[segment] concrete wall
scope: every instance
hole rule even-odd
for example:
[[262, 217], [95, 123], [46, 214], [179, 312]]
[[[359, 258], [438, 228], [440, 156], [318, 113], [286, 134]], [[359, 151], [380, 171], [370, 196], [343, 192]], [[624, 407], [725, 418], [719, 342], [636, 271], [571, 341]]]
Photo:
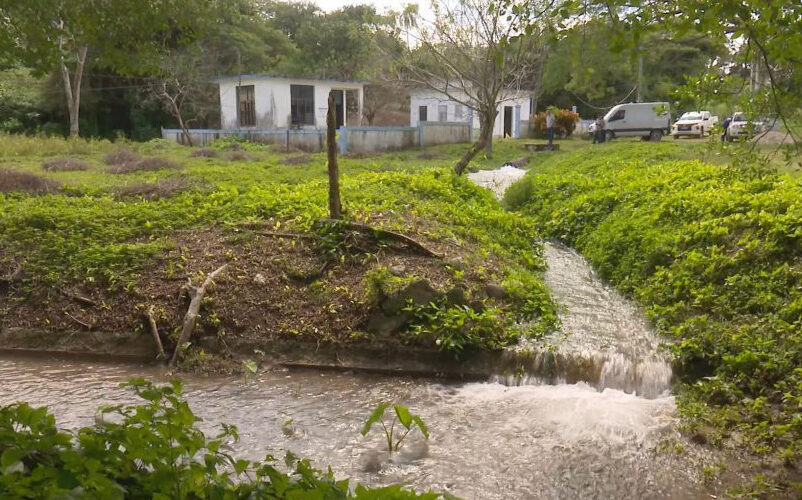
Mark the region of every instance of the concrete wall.
[[466, 142], [471, 141], [471, 126], [467, 123], [428, 122], [424, 123], [419, 123], [420, 131], [420, 145], [424, 147], [433, 145]]
[[[468, 123], [443, 123], [422, 123], [415, 127], [344, 127], [339, 129], [338, 147], [341, 153], [362, 153], [404, 149], [450, 143], [469, 142], [471, 138], [471, 130]], [[274, 144], [311, 152], [323, 151], [326, 147], [325, 130], [274, 129], [270, 130], [232, 130], [190, 129], [193, 146], [205, 146], [223, 137], [236, 137], [255, 142]], [[182, 133], [179, 129], [163, 129], [161, 137], [181, 143], [185, 143]]]
[[340, 150], [349, 153], [362, 153], [412, 148], [419, 146], [418, 127], [347, 127], [340, 130], [339, 144]]
[[[299, 149], [310, 152], [319, 152], [325, 148], [325, 131], [313, 130], [292, 130], [284, 129], [262, 130], [225, 130], [203, 129], [190, 129], [190, 135], [193, 146], [206, 146], [221, 138], [230, 137], [236, 137], [248, 141], [269, 144], [274, 144], [286, 147]], [[162, 138], [185, 144], [186, 142], [180, 129], [162, 129]]]
[[[478, 131], [480, 127], [478, 115], [470, 108], [448, 98], [445, 94], [427, 89], [415, 89], [410, 92], [410, 126], [417, 126], [419, 122], [420, 107], [424, 105], [427, 109], [427, 122], [442, 122], [439, 111], [443, 105], [446, 112], [445, 121], [470, 123], [473, 129]], [[525, 135], [526, 131], [519, 124], [530, 115], [530, 97], [522, 92], [510, 91], [502, 97], [502, 101], [499, 104], [493, 131], [493, 137], [503, 137], [504, 131], [504, 107], [509, 106], [513, 108], [512, 131], [512, 136], [517, 138]], [[452, 95], [458, 99], [465, 95], [456, 90]]]
[[[290, 127], [291, 115], [290, 111], [291, 99], [290, 85], [308, 85], [314, 87], [315, 125], [303, 128], [314, 129], [325, 129], [328, 98], [330, 90], [357, 90], [360, 101], [363, 97], [363, 84], [352, 82], [262, 76], [256, 75], [250, 76], [246, 75], [240, 77], [223, 78], [218, 81], [221, 111], [221, 128], [225, 130], [238, 129], [237, 108], [237, 86], [254, 85], [254, 92], [256, 123], [255, 127], [246, 127], [241, 130], [255, 129], [259, 130]], [[347, 109], [347, 97], [344, 91], [345, 107]], [[344, 110], [346, 121], [348, 110]]]

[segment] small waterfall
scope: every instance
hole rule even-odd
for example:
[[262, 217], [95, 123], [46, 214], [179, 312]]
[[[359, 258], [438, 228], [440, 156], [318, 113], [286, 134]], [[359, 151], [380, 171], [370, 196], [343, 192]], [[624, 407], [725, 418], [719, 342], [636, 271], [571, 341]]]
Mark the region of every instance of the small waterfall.
[[670, 386], [672, 371], [665, 359], [657, 358], [634, 360], [620, 353], [566, 351], [527, 347], [528, 348], [509, 350], [505, 357], [505, 363], [491, 381], [510, 386], [570, 384], [584, 382], [600, 391], [608, 388], [615, 389], [650, 399], [667, 395]]
[[[672, 371], [666, 354], [661, 347], [661, 342], [637, 306], [601, 281], [583, 257], [569, 248], [553, 243], [545, 243], [547, 270], [544, 277], [559, 307], [561, 330], [536, 341], [526, 341], [507, 352], [504, 363], [493, 380], [507, 385], [556, 384], [584, 382], [601, 391], [608, 388], [615, 389], [647, 398], [656, 398], [669, 393]], [[472, 173], [469, 178], [479, 185], [489, 188], [500, 198], [509, 186], [524, 175], [526, 171], [510, 166], [505, 166], [497, 170]]]

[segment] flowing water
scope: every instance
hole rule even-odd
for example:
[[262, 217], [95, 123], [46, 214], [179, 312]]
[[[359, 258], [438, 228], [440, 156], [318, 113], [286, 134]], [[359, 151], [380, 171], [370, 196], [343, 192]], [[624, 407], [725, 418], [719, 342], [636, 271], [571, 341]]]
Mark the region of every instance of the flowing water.
[[[708, 498], [697, 478], [702, 466], [715, 460], [703, 450], [685, 443], [684, 453], [674, 452], [676, 413], [673, 399], [667, 392], [671, 372], [658, 347], [658, 341], [636, 308], [598, 281], [583, 259], [569, 249], [548, 245], [545, 254], [550, 268], [545, 277], [561, 307], [562, 330], [547, 339], [553, 348], [544, 351], [534, 345], [523, 345], [510, 355], [532, 375], [501, 377], [488, 383], [448, 384], [433, 380], [297, 370], [267, 370], [249, 379], [186, 377], [187, 398], [209, 432], [221, 421], [239, 426], [238, 454], [258, 459], [269, 453], [279, 457], [286, 449], [311, 459], [319, 469], [331, 465], [336, 473], [373, 485], [401, 482], [422, 490], [430, 488], [475, 500], [551, 498]], [[132, 401], [132, 395], [117, 385], [135, 375], [165, 380], [159, 368], [12, 358], [0, 358], [0, 405], [20, 400], [50, 407], [64, 428], [92, 424], [98, 404]], [[358, 431], [367, 415], [381, 400], [407, 404], [429, 424], [431, 436], [428, 442], [416, 435], [392, 458], [381, 452], [382, 437], [377, 434], [363, 438]], [[502, 191], [523, 172], [507, 166], [499, 171], [477, 173], [478, 181]]]

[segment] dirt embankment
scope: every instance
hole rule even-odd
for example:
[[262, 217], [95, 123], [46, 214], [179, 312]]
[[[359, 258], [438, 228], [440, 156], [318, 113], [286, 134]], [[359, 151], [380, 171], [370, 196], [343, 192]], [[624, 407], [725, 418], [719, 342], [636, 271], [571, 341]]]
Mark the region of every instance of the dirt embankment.
[[[346, 351], [359, 351], [375, 361], [373, 367], [391, 361], [386, 353], [395, 349], [419, 349], [415, 358], [432, 358], [432, 363], [422, 365], [422, 371], [443, 360], [432, 337], [406, 335], [410, 315], [405, 306], [435, 301], [482, 310], [486, 305], [505, 300], [491, 278], [501, 273], [491, 258], [479, 271], [467, 268], [462, 257], [473, 250], [448, 240], [435, 241], [426, 237], [423, 228], [410, 235], [436, 256], [401, 241], [353, 231], [337, 234], [284, 232], [268, 223], [177, 232], [171, 237], [167, 250], [129, 286], [108, 288], [81, 283], [56, 287], [27, 283], [23, 270], [4, 270], [2, 275], [9, 277], [0, 290], [6, 306], [0, 313], [0, 343], [5, 347], [155, 358], [155, 346], [147, 313], [151, 313], [168, 357], [174, 349], [189, 305], [188, 284], [199, 285], [210, 272], [226, 265], [206, 294], [188, 348], [182, 357], [184, 369], [207, 371], [227, 370], [240, 365], [239, 358], [271, 355], [298, 364], [317, 364], [330, 358], [335, 365]], [[298, 356], [313, 350], [318, 356]]]

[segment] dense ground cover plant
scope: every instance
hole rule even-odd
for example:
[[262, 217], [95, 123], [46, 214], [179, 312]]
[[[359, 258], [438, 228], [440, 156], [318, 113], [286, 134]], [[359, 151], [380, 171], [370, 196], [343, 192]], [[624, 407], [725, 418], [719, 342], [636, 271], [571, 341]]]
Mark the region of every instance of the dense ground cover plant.
[[236, 427], [223, 424], [218, 435], [210, 439], [196, 426], [199, 421], [182, 396], [182, 384], [177, 380], [166, 386], [157, 386], [143, 379], [133, 379], [127, 385], [144, 401], [139, 404], [101, 407], [100, 413], [103, 417], [97, 425], [70, 432], [58, 429], [54, 416], [44, 408], [34, 408], [24, 402], [0, 408], [0, 497], [7, 498], [178, 499], [295, 499], [304, 498], [333, 499], [436, 499], [442, 496], [431, 492], [419, 494], [397, 485], [375, 488], [350, 483], [349, 479], [337, 480], [330, 470], [325, 473], [313, 468], [309, 462], [288, 453], [281, 467], [271, 455], [262, 461], [239, 460], [230, 453], [230, 445], [239, 440]]
[[[229, 247], [219, 256], [236, 260], [238, 251], [249, 252], [246, 233], [271, 228], [314, 236], [318, 250], [333, 262], [361, 263], [359, 259], [348, 260], [345, 254], [365, 252], [334, 234], [324, 234], [316, 224], [326, 213], [326, 169], [323, 154], [308, 154], [309, 164], [286, 165], [285, 159], [299, 153], [278, 151], [266, 145], [225, 142], [218, 145], [219, 155], [194, 155], [195, 150], [164, 141], [123, 145], [100, 141], [79, 141], [75, 144], [9, 136], [9, 148], [0, 157], [13, 158], [13, 169], [27, 175], [34, 172], [59, 190], [35, 196], [15, 191], [0, 196], [0, 278], [20, 270], [23, 278], [19, 287], [31, 290], [82, 288], [101, 297], [129, 292], [140, 303], [143, 299], [136, 290], [161, 261], [172, 258], [165, 273], [171, 280], [182, 256], [165, 257], [193, 232], [207, 239], [210, 232], [221, 232], [225, 238], [238, 231], [243, 240], [242, 249]], [[541, 329], [555, 321], [553, 306], [539, 276], [544, 264], [535, 241], [537, 228], [524, 217], [504, 211], [489, 192], [449, 173], [457, 148], [452, 146], [434, 149], [436, 159], [421, 159], [419, 150], [343, 159], [342, 195], [348, 220], [409, 234], [466, 256], [464, 262], [454, 269], [454, 276], [468, 274], [504, 282], [510, 291], [510, 301], [527, 306], [525, 311], [493, 309], [474, 318], [468, 310], [452, 311], [438, 330], [456, 332], [463, 319], [483, 325], [489, 333], [494, 325], [508, 325], [510, 319], [542, 320]], [[119, 176], [107, 173], [107, 159], [124, 162], [137, 157], [153, 158], [157, 156], [182, 165], [184, 169], [136, 170]], [[41, 155], [68, 154], [71, 147], [89, 168], [82, 171], [41, 171], [42, 158], [32, 152], [30, 141], [42, 141]], [[518, 337], [503, 330], [498, 341], [479, 342], [473, 347], [498, 347]], [[249, 155], [249, 161], [232, 162], [223, 155], [228, 150], [241, 147]], [[459, 335], [453, 352], [471, 346], [478, 335]], [[310, 286], [321, 286], [315, 273], [302, 273]], [[501, 143], [506, 147], [520, 155], [520, 142]], [[21, 293], [14, 300], [25, 300]]]
[[802, 188], [797, 180], [756, 166], [748, 169], [691, 160], [677, 160], [677, 145], [640, 145], [631, 143], [613, 145], [559, 157], [526, 177], [507, 192], [506, 203], [535, 218], [547, 234], [577, 248], [590, 260], [602, 277], [641, 301], [660, 332], [677, 340], [673, 347], [680, 381], [680, 407], [693, 429], [710, 439], [741, 435], [754, 451], [775, 453], [790, 464], [799, 458], [802, 448], [802, 262]]

